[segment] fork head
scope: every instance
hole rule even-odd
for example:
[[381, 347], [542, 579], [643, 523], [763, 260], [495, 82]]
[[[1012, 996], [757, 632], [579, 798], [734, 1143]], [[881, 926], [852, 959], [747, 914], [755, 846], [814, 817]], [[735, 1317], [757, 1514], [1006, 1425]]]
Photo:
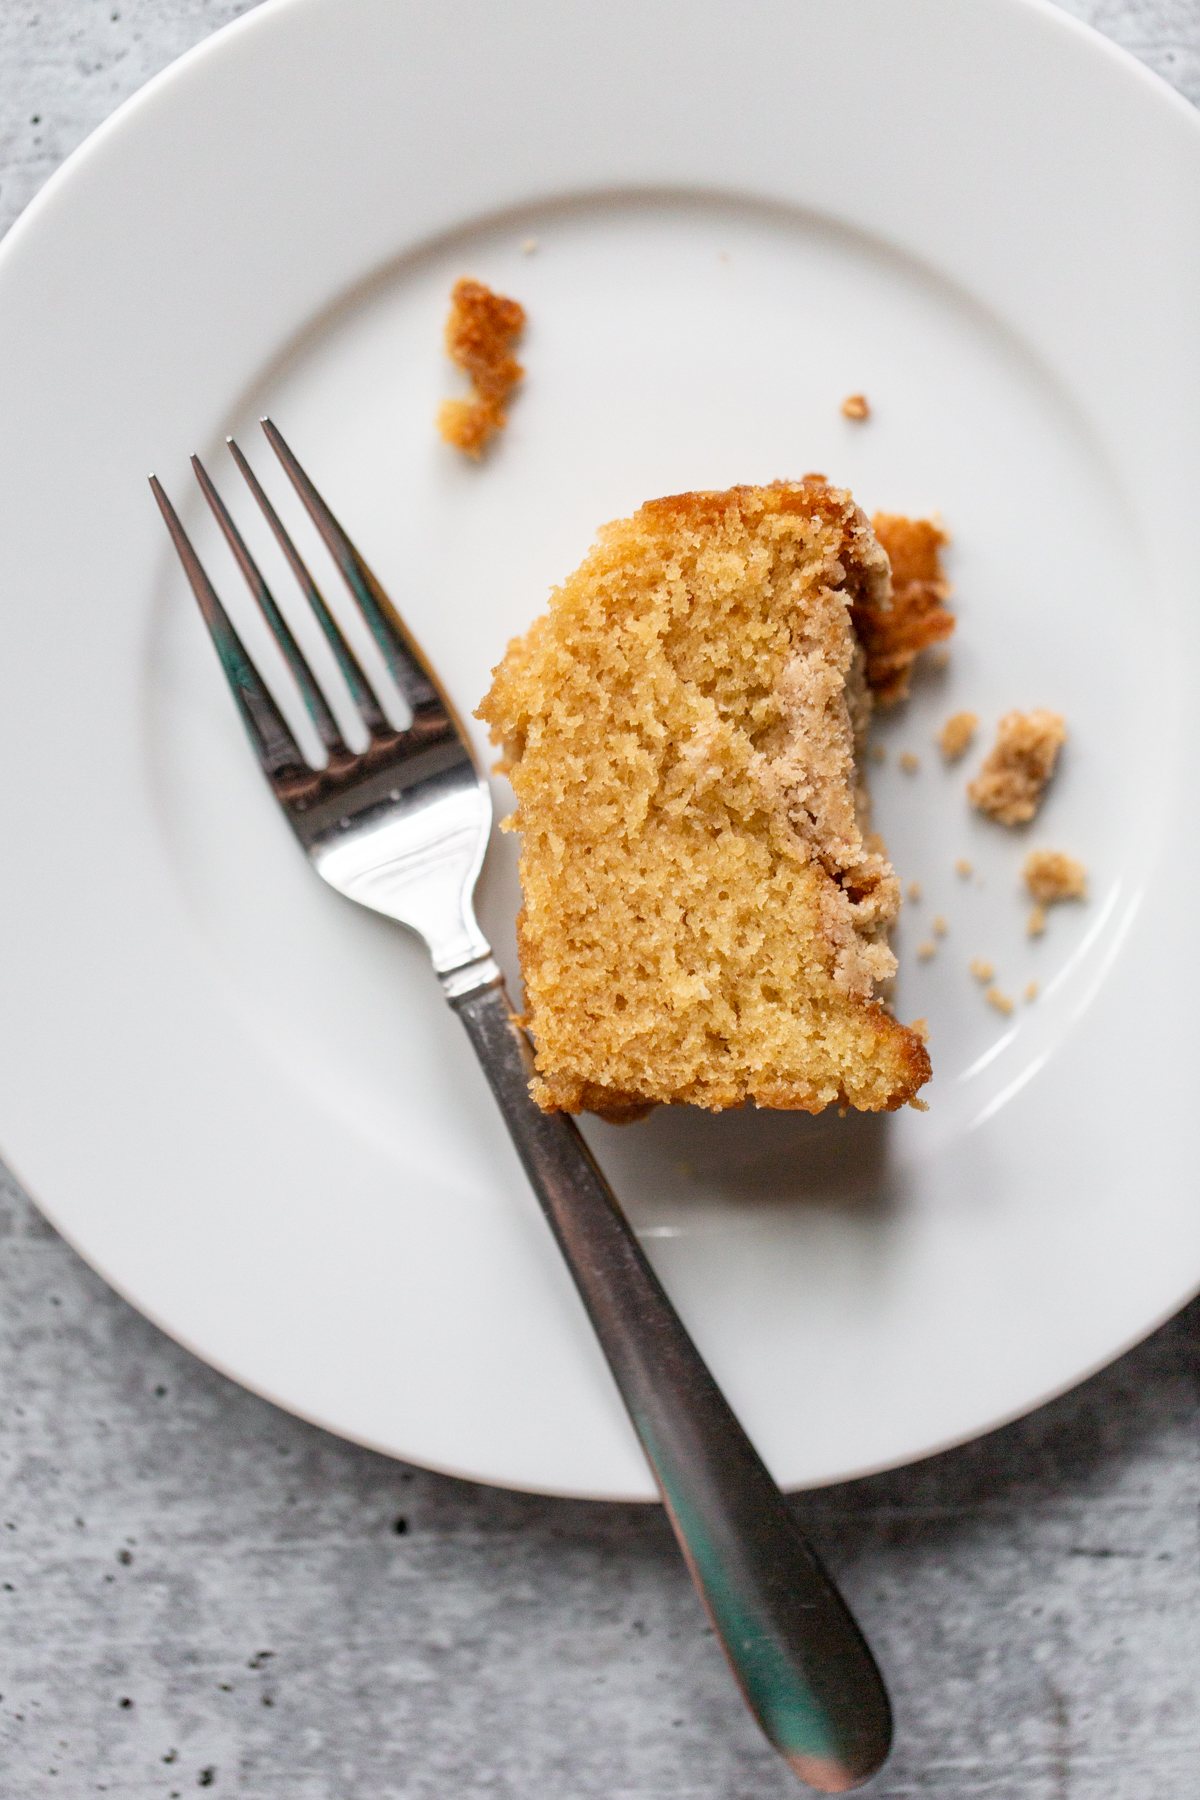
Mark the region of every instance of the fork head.
[[223, 606], [158, 479], [151, 475], [152, 487], [266, 778], [307, 855], [321, 877], [342, 894], [419, 932], [451, 996], [491, 979], [490, 948], [475, 920], [472, 897], [487, 845], [492, 816], [490, 792], [452, 707], [396, 609], [270, 420], [261, 421], [269, 442], [314, 522], [412, 715], [405, 729], [393, 726], [290, 536], [233, 439], [230, 450], [331, 647], [368, 740], [362, 751], [349, 748], [324, 693], [229, 513], [198, 458], [191, 459], [202, 490], [294, 678], [324, 747], [326, 763], [316, 768], [307, 760]]

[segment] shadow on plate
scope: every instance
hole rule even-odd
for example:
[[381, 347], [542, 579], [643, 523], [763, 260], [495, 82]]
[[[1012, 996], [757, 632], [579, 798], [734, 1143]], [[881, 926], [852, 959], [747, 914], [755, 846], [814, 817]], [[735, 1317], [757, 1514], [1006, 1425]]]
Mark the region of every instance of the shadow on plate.
[[585, 1121], [585, 1134], [621, 1197], [643, 1207], [652, 1197], [774, 1206], [789, 1202], [853, 1211], [861, 1217], [887, 1217], [900, 1205], [899, 1174], [889, 1153], [890, 1115], [849, 1113], [842, 1119], [833, 1108], [820, 1115], [748, 1109], [718, 1114], [683, 1106], [661, 1108], [634, 1126], [612, 1126], [596, 1120]]

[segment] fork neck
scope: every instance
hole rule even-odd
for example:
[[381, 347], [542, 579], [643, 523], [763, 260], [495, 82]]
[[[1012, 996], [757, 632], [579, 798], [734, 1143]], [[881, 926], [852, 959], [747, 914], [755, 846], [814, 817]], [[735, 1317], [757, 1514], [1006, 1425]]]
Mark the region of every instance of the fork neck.
[[504, 976], [490, 951], [485, 954], [453, 969], [439, 972], [439, 978], [447, 1001], [454, 1005], [487, 988], [497, 985], [503, 985]]

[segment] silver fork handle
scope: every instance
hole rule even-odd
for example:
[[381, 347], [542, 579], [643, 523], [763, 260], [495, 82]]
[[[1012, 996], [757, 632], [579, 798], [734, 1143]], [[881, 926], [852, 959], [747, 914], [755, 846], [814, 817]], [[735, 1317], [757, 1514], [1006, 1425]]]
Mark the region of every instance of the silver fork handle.
[[667, 1513], [706, 1610], [748, 1704], [769, 1740], [803, 1781], [822, 1792], [842, 1792], [861, 1784], [877, 1770], [891, 1746], [891, 1713], [883, 1681], [862, 1635], [682, 1324], [572, 1119], [542, 1112], [529, 1095], [533, 1051], [509, 1004], [502, 979], [450, 1000], [461, 1018], [510, 1130], [514, 1144], [578, 1287], [661, 1492]]

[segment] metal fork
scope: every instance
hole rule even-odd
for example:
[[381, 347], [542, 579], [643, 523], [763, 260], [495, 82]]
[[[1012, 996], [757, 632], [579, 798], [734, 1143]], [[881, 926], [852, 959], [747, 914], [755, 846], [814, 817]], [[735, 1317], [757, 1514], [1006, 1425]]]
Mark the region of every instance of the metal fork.
[[260, 764], [302, 847], [320, 876], [344, 895], [417, 931], [477, 1053], [530, 1181], [580, 1292], [658, 1484], [682, 1553], [742, 1692], [765, 1734], [801, 1780], [823, 1793], [845, 1792], [876, 1772], [891, 1746], [891, 1712], [881, 1676], [860, 1631], [689, 1337], [572, 1119], [543, 1113], [529, 1095], [534, 1053], [510, 1006], [501, 973], [474, 917], [473, 894], [493, 816], [489, 790], [449, 701], [395, 608], [270, 420], [262, 420], [265, 435], [331, 553], [412, 715], [407, 729], [394, 728], [272, 504], [232, 438], [229, 447], [332, 649], [367, 734], [366, 749], [352, 751], [247, 546], [198, 458], [191, 459], [204, 495], [291, 670], [327, 754], [323, 768], [311, 767], [240, 639], [156, 476], [150, 483], [204, 618]]

